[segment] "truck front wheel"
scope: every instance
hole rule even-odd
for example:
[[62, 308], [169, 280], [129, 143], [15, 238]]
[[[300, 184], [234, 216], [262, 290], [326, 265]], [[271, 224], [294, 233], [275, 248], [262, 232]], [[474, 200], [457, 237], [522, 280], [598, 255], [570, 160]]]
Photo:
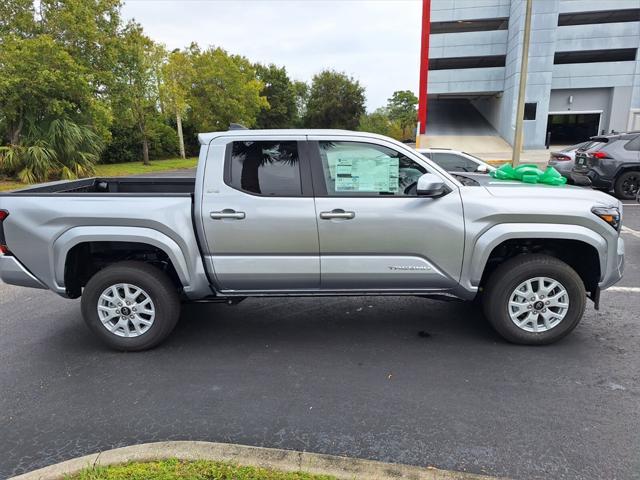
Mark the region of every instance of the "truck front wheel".
[[501, 265], [492, 273], [487, 283], [483, 298], [484, 312], [494, 329], [507, 340], [514, 343], [533, 345], [550, 344], [564, 337], [576, 327], [583, 315], [586, 302], [586, 294], [584, 284], [579, 276], [570, 266], [554, 257], [540, 254], [528, 254], [512, 258]]
[[82, 298], [82, 314], [87, 325], [102, 341], [112, 348], [127, 351], [138, 351], [152, 348], [166, 338], [176, 325], [180, 312], [180, 301], [176, 288], [166, 274], [154, 266], [142, 262], [127, 261], [114, 264], [101, 270], [90, 279], [83, 291]]

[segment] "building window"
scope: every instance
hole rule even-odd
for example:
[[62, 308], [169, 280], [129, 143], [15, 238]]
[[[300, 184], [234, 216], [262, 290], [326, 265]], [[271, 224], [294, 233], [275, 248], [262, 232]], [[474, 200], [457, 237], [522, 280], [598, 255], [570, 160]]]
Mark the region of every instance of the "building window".
[[437, 22], [432, 22], [430, 28], [430, 33], [433, 34], [456, 33], [466, 32], [485, 31], [506, 30], [508, 27], [508, 18], [504, 17], [502, 18], [494, 18], [482, 19], [464, 20]]
[[524, 108], [524, 120], [536, 120], [537, 103], [533, 102], [534, 103], [525, 103]]
[[433, 58], [429, 60], [429, 69], [432, 70], [459, 69], [480, 68], [497, 67], [505, 67], [506, 55], [497, 55], [495, 56], [463, 57], [445, 58]]
[[626, 61], [635, 61], [637, 50], [636, 48], [628, 48], [624, 49], [591, 50], [581, 51], [576, 51], [556, 52], [554, 58], [554, 64], [564, 64], [587, 63], [605, 62]]
[[228, 185], [238, 190], [254, 194], [270, 196], [301, 196], [301, 181], [297, 141], [272, 142], [266, 141], [237, 141], [232, 143], [230, 155], [228, 166], [229, 178], [225, 179]]
[[634, 9], [609, 10], [601, 11], [579, 12], [563, 13], [558, 16], [558, 26], [578, 25], [597, 24], [605, 23], [628, 22], [640, 21], [640, 9]]

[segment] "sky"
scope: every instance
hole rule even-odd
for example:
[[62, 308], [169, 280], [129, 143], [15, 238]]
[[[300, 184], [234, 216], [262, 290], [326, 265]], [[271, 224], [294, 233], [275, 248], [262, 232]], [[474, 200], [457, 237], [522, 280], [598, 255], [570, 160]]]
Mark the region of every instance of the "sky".
[[343, 72], [357, 79], [366, 89], [367, 109], [371, 111], [386, 104], [387, 100], [395, 90], [411, 90], [418, 95], [421, 0], [262, 0], [125, 0], [123, 14], [124, 19], [133, 18], [142, 25], [148, 36], [172, 49], [185, 47], [195, 40], [201, 47], [219, 46], [231, 53], [244, 55], [252, 62], [273, 63], [284, 66], [292, 79], [310, 81], [315, 73], [328, 68]]

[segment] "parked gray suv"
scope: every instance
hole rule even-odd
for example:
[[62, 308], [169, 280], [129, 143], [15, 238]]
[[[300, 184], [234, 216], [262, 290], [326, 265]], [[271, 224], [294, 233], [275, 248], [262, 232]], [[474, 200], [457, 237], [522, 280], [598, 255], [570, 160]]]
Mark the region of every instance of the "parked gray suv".
[[613, 189], [617, 197], [623, 199], [635, 199], [640, 187], [640, 132], [631, 132], [612, 135], [592, 137], [593, 143], [585, 150], [577, 150], [575, 163], [572, 173], [573, 178], [577, 184], [581, 184], [580, 180], [586, 177], [593, 187], [606, 191]]

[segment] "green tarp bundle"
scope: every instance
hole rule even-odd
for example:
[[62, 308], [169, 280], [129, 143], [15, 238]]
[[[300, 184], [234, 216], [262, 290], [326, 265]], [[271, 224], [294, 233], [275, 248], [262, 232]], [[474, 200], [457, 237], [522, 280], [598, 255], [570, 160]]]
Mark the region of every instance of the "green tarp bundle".
[[567, 179], [560, 174], [555, 168], [549, 167], [544, 171], [532, 164], [524, 164], [514, 168], [511, 164], [506, 164], [489, 173], [491, 176], [497, 179], [510, 180], [515, 180], [533, 184], [542, 184], [558, 186], [566, 184]]

